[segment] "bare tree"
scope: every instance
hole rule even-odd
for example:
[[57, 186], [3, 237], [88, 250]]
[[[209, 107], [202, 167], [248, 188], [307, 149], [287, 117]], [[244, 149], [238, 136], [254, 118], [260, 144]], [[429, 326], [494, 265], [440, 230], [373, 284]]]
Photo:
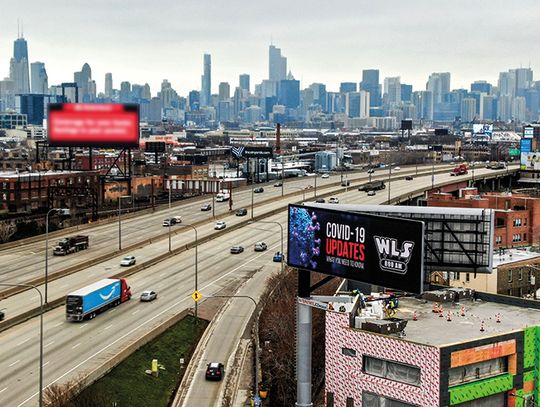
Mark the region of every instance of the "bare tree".
[[[287, 269], [285, 273], [273, 275], [267, 284], [268, 288], [262, 299], [265, 307], [261, 314], [259, 326], [259, 334], [262, 347], [261, 359], [263, 379], [263, 385], [269, 387], [272, 399], [272, 405], [278, 407], [290, 407], [292, 400], [296, 400], [296, 383], [295, 379], [296, 359], [296, 309], [297, 287], [297, 272], [293, 269]], [[314, 355], [324, 355], [325, 345], [324, 312], [317, 310], [313, 310], [313, 343], [312, 347]], [[312, 368], [313, 387], [314, 391], [320, 389], [324, 380], [324, 356], [314, 357]], [[320, 288], [316, 293], [329, 295], [333, 294], [337, 288], [338, 278]], [[314, 282], [321, 279], [321, 275], [315, 275]]]
[[91, 387], [85, 388], [85, 382], [83, 377], [78, 377], [61, 384], [53, 384], [44, 389], [44, 403], [45, 407], [102, 407], [109, 406], [106, 399], [105, 395], [100, 394]]

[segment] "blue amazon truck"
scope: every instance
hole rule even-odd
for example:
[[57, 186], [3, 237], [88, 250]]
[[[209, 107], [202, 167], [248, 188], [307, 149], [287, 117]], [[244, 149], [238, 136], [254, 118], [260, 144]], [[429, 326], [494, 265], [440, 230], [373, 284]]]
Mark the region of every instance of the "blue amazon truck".
[[131, 297], [131, 290], [126, 280], [122, 278], [119, 279], [109, 278], [97, 282], [66, 295], [66, 319], [69, 321], [81, 321], [87, 318], [92, 319], [101, 312], [111, 307], [116, 306], [130, 299]]

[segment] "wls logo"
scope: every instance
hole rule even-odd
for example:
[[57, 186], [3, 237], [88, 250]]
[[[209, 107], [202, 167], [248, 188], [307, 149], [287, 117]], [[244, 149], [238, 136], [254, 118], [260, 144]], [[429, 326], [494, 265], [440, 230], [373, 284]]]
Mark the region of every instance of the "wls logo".
[[414, 246], [414, 242], [410, 241], [404, 241], [399, 249], [399, 247], [397, 239], [385, 237], [374, 236], [374, 238], [379, 257], [379, 262], [381, 269], [387, 271], [402, 274], [407, 274], [407, 266], [411, 258]]
[[243, 155], [245, 147], [243, 146], [238, 147], [232, 146], [231, 149], [232, 153], [238, 158], [241, 158]]

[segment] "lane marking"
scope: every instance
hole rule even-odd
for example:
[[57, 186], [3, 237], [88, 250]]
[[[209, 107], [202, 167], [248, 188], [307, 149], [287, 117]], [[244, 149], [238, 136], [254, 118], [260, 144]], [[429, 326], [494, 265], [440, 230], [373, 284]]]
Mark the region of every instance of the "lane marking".
[[[191, 297], [189, 296], [179, 300], [157, 314], [127, 332], [123, 335], [94, 353], [43, 387], [45, 389], [59, 381], [89, 361], [105, 351], [133, 333], [142, 327], [147, 325], [152, 321], [158, 318], [180, 304], [189, 300], [192, 301]], [[221, 280], [262, 256], [266, 252], [262, 252], [261, 254], [254, 257], [243, 264], [237, 267], [201, 288], [200, 291], [207, 288]], [[37, 396], [40, 393], [35, 392], [16, 406], [21, 407]], [[279, 246], [279, 243], [271, 247], [273, 249]]]
[[27, 342], [32, 338], [29, 337], [25, 339], [21, 342], [20, 341], [20, 345], [21, 345]]
[[109, 325], [108, 326], [103, 329], [105, 330], [110, 329], [113, 325], [113, 324]]
[[132, 315], [134, 315], [138, 313], [139, 312], [141, 311], [139, 310], [135, 310], [137, 311], [132, 312]]
[[72, 346], [72, 349], [74, 349], [81, 345], [81, 343], [77, 343], [76, 345]]
[[7, 390], [9, 388], [7, 387], [3, 388], [5, 389], [0, 390], [0, 394], [1, 393]]
[[49, 364], [51, 362], [49, 361], [48, 361], [42, 365], [43, 367]]
[[54, 325], [53, 327], [57, 327], [63, 324], [63, 320], [62, 322], [60, 322]]
[[115, 309], [117, 308], [113, 308], [107, 312], [111, 313], [117, 310]]
[[51, 341], [51, 342], [45, 345], [44, 348], [45, 348], [53, 344], [55, 341]]
[[10, 367], [11, 367], [15, 365], [21, 361], [19, 360], [16, 361], [11, 364], [7, 366]]
[[81, 329], [88, 325], [88, 323], [86, 323], [82, 325], [78, 328]]

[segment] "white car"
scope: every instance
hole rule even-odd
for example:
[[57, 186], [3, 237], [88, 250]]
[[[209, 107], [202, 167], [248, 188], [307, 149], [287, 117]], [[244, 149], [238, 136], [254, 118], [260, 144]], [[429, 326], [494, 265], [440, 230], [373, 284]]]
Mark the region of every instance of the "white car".
[[394, 167], [394, 171], [400, 171], [401, 168], [398, 166], [396, 167]]
[[254, 247], [254, 251], [258, 252], [259, 251], [263, 251], [267, 250], [267, 246], [265, 242], [257, 242]]
[[367, 194], [367, 196], [375, 196], [376, 194], [376, 192], [374, 190], [370, 190]]
[[216, 230], [221, 230], [226, 228], [226, 224], [225, 221], [217, 221], [214, 228]]
[[337, 204], [339, 203], [339, 199], [336, 197], [332, 197], [329, 199], [329, 203]]
[[125, 256], [121, 261], [120, 265], [123, 266], [130, 266], [135, 264], [136, 263], [136, 259], [135, 256]]
[[329, 178], [329, 174], [327, 173], [323, 173], [325, 174], [322, 174], [321, 178], [325, 179]]

